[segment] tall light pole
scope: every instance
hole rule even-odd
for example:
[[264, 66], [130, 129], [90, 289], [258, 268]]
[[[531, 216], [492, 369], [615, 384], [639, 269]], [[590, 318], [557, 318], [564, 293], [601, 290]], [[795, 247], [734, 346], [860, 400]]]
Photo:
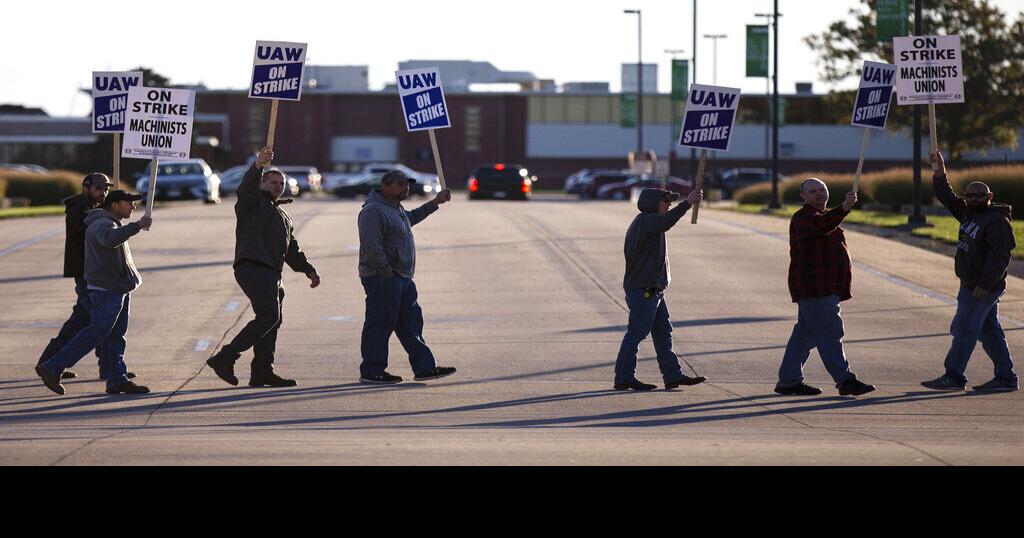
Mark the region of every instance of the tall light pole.
[[624, 14], [636, 14], [638, 18], [638, 46], [637, 83], [637, 116], [636, 120], [637, 128], [637, 157], [643, 152], [643, 97], [642, 60], [642, 17], [641, 10], [638, 9], [634, 10], [624, 10]]
[[714, 40], [713, 41], [713, 85], [717, 85], [717, 43], [718, 39], [729, 37], [725, 34], [706, 34], [702, 37]]
[[[691, 67], [693, 74], [692, 79], [695, 84], [697, 80], [697, 0], [693, 0], [693, 15], [692, 60]], [[691, 147], [690, 152], [690, 157], [691, 179], [696, 183], [697, 163], [695, 149]]]
[[[913, 207], [913, 212], [908, 218], [908, 224], [911, 228], [923, 226], [927, 224], [925, 216], [921, 213], [921, 154], [922, 150], [921, 137], [921, 127], [922, 105], [914, 105], [913, 116], [913, 191], [912, 195]], [[915, 0], [914, 7], [915, 11], [914, 26], [914, 35], [919, 36], [923, 34], [922, 21], [922, 0]]]
[[[668, 154], [669, 158], [669, 174], [671, 175], [673, 163], [677, 157], [676, 147], [677, 143], [676, 137], [680, 134], [675, 132], [675, 125], [677, 114], [677, 104], [675, 99], [670, 95], [671, 110], [670, 131], [671, 141]], [[665, 49], [664, 52], [671, 55], [670, 73], [672, 82], [674, 83], [675, 72], [674, 72], [676, 56], [685, 52], [683, 49]], [[670, 92], [674, 89], [670, 85]]]
[[779, 123], [778, 65], [778, 35], [779, 21], [778, 0], [773, 1], [773, 17], [774, 21], [773, 30], [773, 65], [772, 72], [773, 84], [772, 107], [772, 196], [769, 202], [769, 208], [776, 209], [781, 207], [779, 195], [778, 182], [779, 139], [778, 135]]
[[[765, 116], [765, 165], [769, 162], [770, 157], [769, 146], [771, 123], [772, 116], [771, 115], [773, 107], [770, 94], [771, 94], [769, 86], [771, 80], [770, 76], [766, 76], [766, 90], [765, 101], [766, 105]], [[774, 27], [776, 13], [758, 13], [754, 16], [765, 18], [770, 30]]]

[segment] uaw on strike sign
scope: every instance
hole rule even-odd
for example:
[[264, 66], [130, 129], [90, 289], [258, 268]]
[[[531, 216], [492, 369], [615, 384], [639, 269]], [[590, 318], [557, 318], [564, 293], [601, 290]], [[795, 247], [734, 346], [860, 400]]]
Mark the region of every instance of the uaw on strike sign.
[[898, 75], [896, 86], [898, 96], [896, 101], [900, 105], [956, 103], [964, 103], [964, 85], [960, 36], [912, 36], [893, 38], [894, 57]]
[[144, 87], [138, 86], [129, 89], [127, 110], [122, 153], [122, 157], [145, 159], [188, 159], [190, 152], [194, 112], [195, 93], [193, 90]]
[[302, 82], [302, 74], [306, 56], [307, 44], [303, 43], [257, 41], [256, 46], [249, 98], [259, 98], [289, 100], [299, 100], [301, 96]]
[[128, 93], [130, 88], [142, 85], [142, 72], [134, 71], [132, 72], [92, 72], [92, 96], [93, 100], [92, 133], [121, 133], [124, 129]]
[[728, 150], [730, 142], [741, 90], [737, 88], [732, 88], [691, 84], [684, 115], [683, 125], [679, 140], [679, 146], [724, 151]]
[[888, 115], [896, 72], [896, 68], [889, 64], [865, 61], [863, 66], [860, 84], [856, 98], [851, 121], [851, 125], [879, 129], [884, 129]]
[[451, 125], [440, 79], [438, 68], [425, 68], [420, 69], [397, 71], [396, 76], [406, 124], [408, 131], [415, 131], [450, 127]]

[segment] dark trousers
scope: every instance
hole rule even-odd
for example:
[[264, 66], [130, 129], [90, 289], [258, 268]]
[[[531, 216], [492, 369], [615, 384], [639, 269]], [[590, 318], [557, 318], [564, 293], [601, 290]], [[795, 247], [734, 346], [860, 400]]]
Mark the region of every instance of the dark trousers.
[[[39, 358], [36, 365], [40, 365], [50, 359], [55, 355], [83, 329], [90, 326], [91, 322], [90, 313], [91, 304], [85, 279], [77, 276], [74, 280], [77, 299], [70, 316], [62, 326], [57, 336], [51, 339]], [[106, 378], [108, 373], [104, 371], [104, 364], [101, 358], [101, 348], [104, 344], [94, 350], [100, 367], [100, 377]]]
[[422, 337], [423, 323], [422, 311], [418, 303], [417, 289], [412, 279], [396, 276], [386, 278], [373, 276], [360, 278], [366, 294], [366, 309], [361, 341], [362, 362], [360, 366], [360, 375], [368, 377], [379, 375], [388, 367], [389, 340], [392, 333], [396, 333], [409, 358], [413, 372], [418, 374], [432, 369], [436, 366], [434, 356]]
[[615, 384], [624, 384], [636, 379], [635, 374], [639, 344], [650, 334], [656, 351], [658, 365], [665, 382], [675, 381], [683, 376], [678, 357], [673, 351], [672, 336], [673, 329], [663, 291], [658, 291], [649, 297], [645, 297], [643, 288], [626, 289], [626, 301], [629, 308], [628, 326], [620, 347], [615, 366]]
[[223, 346], [225, 351], [238, 355], [252, 348], [255, 353], [250, 367], [253, 373], [272, 373], [277, 335], [282, 322], [284, 290], [281, 284], [281, 273], [271, 268], [255, 263], [243, 262], [235, 266], [234, 273], [237, 282], [251, 303], [255, 318], [244, 327], [229, 344]]
[[128, 328], [130, 313], [130, 294], [113, 291], [90, 290], [90, 324], [81, 330], [60, 350], [50, 359], [39, 366], [58, 376], [66, 369], [74, 366], [77, 362], [91, 351], [102, 345], [104, 350], [101, 360], [102, 369], [107, 372], [107, 387], [112, 388], [127, 382], [127, 370], [123, 358], [127, 343], [125, 336]]

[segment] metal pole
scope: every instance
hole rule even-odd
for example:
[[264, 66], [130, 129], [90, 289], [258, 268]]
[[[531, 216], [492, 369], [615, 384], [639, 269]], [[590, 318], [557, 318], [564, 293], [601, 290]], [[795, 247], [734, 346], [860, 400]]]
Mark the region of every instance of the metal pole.
[[[697, 0], [693, 0], [693, 40], [692, 63], [691, 68], [693, 72], [692, 79], [695, 84], [697, 81]], [[695, 149], [691, 148], [690, 151], [690, 160], [691, 176], [696, 182], [697, 164]]]
[[[913, 193], [912, 197], [913, 205], [913, 212], [908, 219], [908, 225], [912, 227], [922, 226], [926, 224], [926, 220], [921, 210], [921, 188], [922, 184], [921, 171], [922, 162], [921, 157], [921, 105], [914, 105], [913, 124]], [[914, 35], [922, 35], [922, 0], [915, 0], [915, 12]]]
[[642, 54], [642, 14], [640, 9], [636, 10], [638, 18], [638, 66], [637, 71], [638, 77], [637, 100], [637, 151], [638, 157], [643, 151], [643, 103]]
[[778, 134], [779, 124], [778, 67], [778, 19], [779, 15], [778, 10], [778, 0], [774, 0], [773, 15], [774, 22], [773, 31], [773, 65], [772, 74], [773, 80], [772, 133], [772, 197], [768, 207], [774, 209], [781, 208], [778, 189], [778, 163], [779, 143]]

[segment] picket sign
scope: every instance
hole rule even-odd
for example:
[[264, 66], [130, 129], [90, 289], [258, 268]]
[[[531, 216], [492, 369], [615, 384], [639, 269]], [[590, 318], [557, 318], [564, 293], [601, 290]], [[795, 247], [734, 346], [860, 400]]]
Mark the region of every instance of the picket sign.
[[[707, 155], [707, 149], [702, 148], [701, 151], [697, 172], [697, 177], [693, 188], [699, 191], [703, 189], [704, 179], [704, 173]], [[696, 224], [697, 222], [700, 204], [698, 201], [698, 204], [694, 205], [692, 209], [691, 220], [691, 224]]]
[[435, 129], [451, 127], [451, 123], [440, 79], [439, 68], [427, 68], [396, 71], [397, 86], [403, 109], [404, 120], [409, 133], [427, 129], [441, 190], [447, 189], [435, 133]]
[[271, 106], [270, 119], [266, 145], [272, 148], [274, 144], [279, 100], [273, 98]]
[[151, 218], [152, 214], [152, 209], [155, 201], [156, 187], [157, 173], [159, 165], [159, 158], [155, 158], [151, 160], [151, 171], [148, 188], [146, 209], [145, 212], [145, 216]]
[[113, 189], [119, 189], [120, 168], [121, 150], [121, 132], [114, 133], [113, 142], [113, 180], [112, 178], [113, 185]]
[[862, 68], [860, 84], [854, 102], [854, 106], [851, 118], [851, 125], [864, 128], [864, 135], [860, 151], [857, 168], [854, 178], [852, 191], [856, 194], [859, 190], [859, 184], [870, 136], [870, 129], [884, 129], [890, 109], [892, 95], [896, 77], [896, 67], [892, 65], [878, 62], [865, 61]]
[[430, 129], [428, 132], [438, 177], [441, 190], [447, 189], [445, 180], [441, 161], [436, 140], [434, 129]]
[[253, 61], [253, 65], [249, 96], [251, 98], [272, 100], [266, 145], [272, 147], [274, 144], [279, 100], [301, 100], [303, 73], [308, 46], [307, 43], [257, 41]]
[[924, 36], [893, 37], [893, 46], [894, 58], [899, 74], [897, 82], [898, 104], [905, 105], [928, 104], [929, 123], [930, 153], [935, 153], [938, 149], [935, 104], [956, 103], [963, 103], [965, 99], [961, 36], [957, 35], [938, 36], [934, 35]]
[[127, 104], [127, 95], [130, 88], [136, 86], [141, 85], [143, 78], [142, 72], [136, 71], [122, 72], [94, 71], [92, 75], [92, 97], [93, 101], [92, 124], [92, 133], [113, 133], [113, 161], [112, 180], [114, 189], [119, 189], [121, 148], [121, 135], [124, 129]]
[[[728, 151], [735, 121], [741, 89], [735, 88], [700, 85], [695, 83], [690, 85], [678, 145], [682, 147], [701, 149], [701, 156], [694, 188], [699, 190], [703, 189], [703, 173], [706, 162], [707, 150]], [[698, 216], [699, 203], [692, 208], [691, 224], [696, 224]]]

